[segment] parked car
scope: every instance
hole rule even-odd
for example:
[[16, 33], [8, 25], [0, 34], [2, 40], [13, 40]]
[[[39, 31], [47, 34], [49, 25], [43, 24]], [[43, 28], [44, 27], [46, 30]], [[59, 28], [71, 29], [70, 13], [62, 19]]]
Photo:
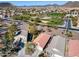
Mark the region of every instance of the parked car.
[[22, 31], [16, 31], [15, 35], [19, 35], [21, 32]]

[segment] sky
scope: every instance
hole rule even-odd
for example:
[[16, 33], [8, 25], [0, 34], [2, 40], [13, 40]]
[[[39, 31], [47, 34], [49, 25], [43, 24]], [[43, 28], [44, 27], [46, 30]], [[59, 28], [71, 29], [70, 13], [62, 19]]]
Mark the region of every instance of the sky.
[[0, 1], [0, 3], [3, 2], [9, 2], [17, 6], [31, 6], [38, 5], [42, 5], [55, 4], [62, 5], [66, 3], [68, 1]]

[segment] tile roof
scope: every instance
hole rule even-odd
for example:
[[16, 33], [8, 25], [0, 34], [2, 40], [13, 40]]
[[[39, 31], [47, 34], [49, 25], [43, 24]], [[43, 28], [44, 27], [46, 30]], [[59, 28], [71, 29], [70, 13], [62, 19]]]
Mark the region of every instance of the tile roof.
[[70, 40], [68, 46], [68, 56], [73, 56], [71, 57], [75, 56], [79, 56], [79, 40]]
[[40, 35], [32, 42], [37, 43], [38, 43], [40, 47], [44, 48], [50, 37], [51, 36], [45, 33], [40, 33], [42, 34], [38, 34]]

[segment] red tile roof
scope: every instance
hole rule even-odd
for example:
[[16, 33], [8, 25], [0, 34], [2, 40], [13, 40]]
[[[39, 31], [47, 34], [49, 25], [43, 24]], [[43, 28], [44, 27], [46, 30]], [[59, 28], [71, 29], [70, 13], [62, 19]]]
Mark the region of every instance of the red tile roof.
[[79, 40], [70, 40], [68, 46], [68, 56], [79, 56]]
[[42, 34], [38, 34], [40, 35], [32, 42], [37, 43], [38, 43], [40, 47], [44, 48], [50, 37], [51, 36], [45, 33], [40, 33]]

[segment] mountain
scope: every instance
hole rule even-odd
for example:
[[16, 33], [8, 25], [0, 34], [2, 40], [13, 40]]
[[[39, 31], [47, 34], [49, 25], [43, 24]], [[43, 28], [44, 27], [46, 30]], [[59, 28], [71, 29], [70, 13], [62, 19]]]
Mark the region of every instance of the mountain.
[[[55, 4], [51, 4], [43, 5], [39, 5], [36, 7], [46, 7], [50, 6], [59, 7], [79, 7], [79, 1], [68, 1], [68, 2], [62, 5]], [[36, 6], [36, 5], [35, 4], [35, 6]], [[32, 6], [31, 5], [31, 7], [32, 7]]]
[[6, 2], [1, 2], [0, 5], [0, 7], [14, 7], [14, 5], [10, 3]]
[[69, 7], [79, 7], [79, 1], [70, 1], [65, 4], [62, 6]]
[[49, 4], [44, 6], [51, 6], [58, 7], [62, 5], [54, 4]]
[[43, 7], [54, 6], [55, 7], [60, 6], [62, 5], [54, 4], [48, 4], [46, 5], [38, 5], [26, 6], [27, 5], [21, 6], [16, 6], [19, 7]]
[[[59, 7], [79, 7], [79, 1], [69, 1], [63, 5], [53, 4], [42, 5], [38, 5], [28, 6], [20, 6], [21, 7], [46, 7], [50, 6]], [[15, 7], [15, 6], [15, 5], [8, 2], [1, 2], [0, 5], [0, 7]], [[16, 6], [16, 7], [20, 7], [18, 6]]]

